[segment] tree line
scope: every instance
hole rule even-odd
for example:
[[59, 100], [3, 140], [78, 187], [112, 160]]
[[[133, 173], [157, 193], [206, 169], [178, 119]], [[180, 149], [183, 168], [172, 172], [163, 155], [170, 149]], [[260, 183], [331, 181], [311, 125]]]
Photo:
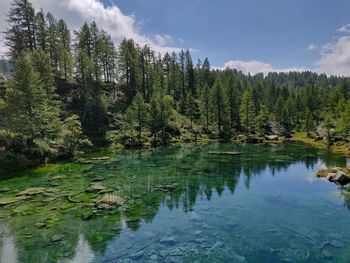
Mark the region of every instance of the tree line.
[[29, 0], [14, 0], [8, 15], [9, 26], [5, 33], [9, 60], [13, 66], [10, 79], [0, 91], [0, 154], [4, 164], [15, 161], [25, 166], [35, 160], [41, 162], [46, 159], [70, 156], [92, 145], [121, 144], [128, 147], [139, 147], [145, 145], [160, 145], [175, 141], [187, 141], [210, 136], [230, 140], [238, 136], [263, 137], [267, 132], [271, 121], [292, 131], [306, 131], [311, 137], [320, 126], [326, 131], [326, 139], [330, 141], [336, 137], [344, 140], [348, 138], [350, 129], [350, 83], [348, 78], [331, 76], [309, 72], [270, 73], [266, 76], [259, 74], [252, 76], [232, 69], [212, 70], [208, 58], [194, 62], [189, 49], [176, 53], [159, 54], [147, 45], [141, 46], [130, 39], [125, 39], [116, 46], [109, 34], [95, 23], [84, 23], [80, 29], [72, 32], [64, 20], [55, 18], [53, 14], [34, 9]]

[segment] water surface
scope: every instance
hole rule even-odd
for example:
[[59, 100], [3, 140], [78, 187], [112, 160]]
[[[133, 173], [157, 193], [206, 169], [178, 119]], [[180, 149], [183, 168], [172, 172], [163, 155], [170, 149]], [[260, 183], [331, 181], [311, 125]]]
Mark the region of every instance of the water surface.
[[[347, 159], [329, 152], [300, 145], [237, 145], [212, 143], [214, 144], [174, 146], [139, 151], [105, 152], [97, 154], [111, 156], [108, 161], [95, 164], [85, 164], [74, 162], [55, 164], [24, 172], [0, 181], [0, 199], [24, 197], [22, 191], [34, 187], [43, 187], [39, 192], [0, 208], [0, 262], [301, 262], [350, 262], [350, 192], [315, 176], [316, 171], [325, 166], [346, 166]], [[123, 197], [127, 202], [120, 207], [110, 210], [97, 209], [94, 202], [107, 193], [90, 193], [85, 191], [96, 181], [114, 194]], [[242, 155], [232, 156], [209, 155], [208, 151], [239, 151]]]

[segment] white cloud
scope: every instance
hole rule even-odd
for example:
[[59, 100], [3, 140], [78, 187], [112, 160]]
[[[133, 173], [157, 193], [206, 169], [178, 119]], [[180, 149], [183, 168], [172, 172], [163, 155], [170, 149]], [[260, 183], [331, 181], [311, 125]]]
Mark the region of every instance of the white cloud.
[[307, 50], [312, 51], [319, 49], [318, 48], [315, 44], [311, 43], [310, 43], [307, 49]]
[[338, 32], [345, 33], [349, 33], [350, 31], [350, 24], [346, 24], [337, 29]]
[[308, 70], [305, 68], [299, 68], [295, 67], [287, 68], [276, 68], [271, 65], [271, 64], [260, 61], [254, 61], [256, 60], [248, 61], [235, 60], [231, 60], [227, 62], [226, 62], [222, 68], [220, 69], [224, 69], [228, 68], [233, 69], [238, 69], [236, 70], [241, 71], [245, 74], [249, 74], [254, 75], [259, 73], [263, 73], [265, 75], [271, 72], [282, 72], [297, 71], [299, 72]]
[[[72, 29], [79, 29], [85, 21], [88, 22], [96, 21], [97, 24], [111, 34], [112, 37], [117, 45], [123, 38], [133, 38], [138, 44], [142, 45], [146, 44], [150, 46], [156, 51], [161, 53], [170, 52], [178, 52], [182, 49], [180, 48], [167, 45], [172, 38], [168, 35], [157, 34], [153, 35], [142, 34], [137, 20], [134, 15], [125, 15], [120, 8], [115, 4], [109, 6], [105, 6], [98, 0], [63, 0], [59, 1], [53, 0], [31, 0], [34, 6], [38, 11], [41, 7], [47, 12], [51, 12], [58, 18], [63, 18]], [[0, 22], [1, 28], [6, 28], [6, 14], [9, 10], [11, 1], [0, 1], [0, 8], [1, 12], [0, 17]], [[3, 42], [3, 35], [0, 39], [0, 49]]]
[[339, 38], [335, 41], [324, 45], [321, 50], [321, 55], [320, 59], [315, 62], [315, 71], [321, 73], [325, 73], [329, 75], [350, 76], [350, 36], [344, 36]]
[[156, 43], [159, 45], [164, 46], [168, 44], [171, 40], [172, 39], [170, 35], [164, 35], [156, 34], [154, 38]]

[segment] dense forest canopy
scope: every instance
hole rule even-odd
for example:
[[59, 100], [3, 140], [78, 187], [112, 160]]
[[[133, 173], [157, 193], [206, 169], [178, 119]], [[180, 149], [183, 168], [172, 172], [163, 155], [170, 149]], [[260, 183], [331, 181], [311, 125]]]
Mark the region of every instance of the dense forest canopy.
[[[12, 69], [11, 78], [7, 81], [2, 77], [0, 81], [0, 171], [12, 167], [25, 166], [40, 163], [45, 160], [71, 156], [88, 147], [112, 144], [133, 147], [148, 145], [162, 145], [174, 141], [190, 141], [210, 137], [232, 140], [239, 136], [252, 137], [263, 137], [272, 122], [291, 131], [306, 131], [310, 136], [321, 126], [326, 132], [325, 139], [330, 142], [336, 138], [344, 140], [349, 137], [350, 125], [350, 82], [348, 78], [331, 76], [309, 72], [270, 73], [265, 76], [261, 74], [250, 76], [232, 69], [212, 70], [208, 59], [193, 61], [190, 51], [184, 49], [179, 53], [158, 54], [149, 46], [140, 46], [131, 39], [125, 39], [116, 47], [111, 36], [94, 22], [84, 24], [79, 30], [72, 32], [64, 21], [43, 10], [35, 10], [28, 0], [14, 0], [8, 16], [9, 28], [4, 32]], [[1, 60], [0, 71], [8, 73], [9, 64]]]

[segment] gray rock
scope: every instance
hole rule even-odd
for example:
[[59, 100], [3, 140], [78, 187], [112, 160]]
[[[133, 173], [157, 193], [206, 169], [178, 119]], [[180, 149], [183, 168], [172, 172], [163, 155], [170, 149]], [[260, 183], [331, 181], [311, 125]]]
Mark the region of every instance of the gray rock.
[[337, 184], [338, 185], [343, 186], [349, 183], [350, 183], [350, 177], [343, 172], [342, 171], [338, 171], [334, 174], [335, 173], [330, 173], [327, 175], [327, 179], [331, 182], [333, 182]]
[[276, 122], [271, 122], [268, 124], [267, 131], [269, 135], [276, 135], [282, 137], [291, 138], [291, 135], [289, 130], [288, 130], [283, 126]]
[[265, 138], [266, 140], [275, 141], [273, 140], [278, 140], [278, 135], [266, 135]]

